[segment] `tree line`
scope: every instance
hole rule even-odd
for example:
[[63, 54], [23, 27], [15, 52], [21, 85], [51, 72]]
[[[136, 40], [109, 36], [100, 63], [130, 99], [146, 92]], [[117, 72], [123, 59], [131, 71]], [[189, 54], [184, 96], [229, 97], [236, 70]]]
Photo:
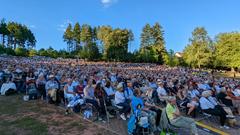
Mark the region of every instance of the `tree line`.
[[30, 29], [25, 25], [15, 22], [6, 22], [5, 19], [2, 19], [0, 23], [0, 34], [2, 39], [2, 43], [1, 43], [3, 47], [11, 48], [16, 49], [17, 47], [20, 48], [34, 48], [36, 43], [36, 40], [34, 35]]
[[2, 19], [0, 26], [0, 34], [2, 38], [2, 42], [0, 48], [0, 54], [4, 53], [21, 56], [34, 56], [36, 55], [56, 58], [60, 57], [65, 58], [78, 58], [90, 60], [118, 61], [133, 62], [143, 62], [165, 64], [171, 66], [187, 66], [195, 68], [207, 67], [210, 68], [240, 68], [240, 32], [233, 32], [221, 33], [217, 35], [212, 39], [209, 37], [207, 30], [203, 27], [196, 27], [193, 31], [188, 43], [181, 54], [181, 56], [176, 56], [175, 52], [171, 49], [167, 51], [165, 47], [164, 32], [162, 26], [158, 23], [152, 24], [154, 25], [147, 24], [142, 28], [140, 48], [130, 53], [128, 48], [134, 40], [134, 34], [130, 29], [114, 28], [110, 26], [93, 26], [86, 24], [80, 25], [78, 22], [73, 25], [69, 23], [63, 35], [63, 40], [67, 45], [67, 49], [58, 51], [50, 47], [47, 49], [34, 50], [36, 40], [33, 34], [25, 25], [14, 22], [7, 23]]
[[189, 39], [189, 43], [185, 48], [183, 51], [183, 58], [186, 64], [191, 67], [195, 67], [202, 68], [200, 67], [219, 68], [225, 68], [223, 67], [232, 68], [240, 68], [240, 33], [238, 32], [233, 32], [221, 33], [217, 35], [216, 35], [214, 39], [211, 39], [204, 27], [196, 27], [192, 33], [192, 37]]

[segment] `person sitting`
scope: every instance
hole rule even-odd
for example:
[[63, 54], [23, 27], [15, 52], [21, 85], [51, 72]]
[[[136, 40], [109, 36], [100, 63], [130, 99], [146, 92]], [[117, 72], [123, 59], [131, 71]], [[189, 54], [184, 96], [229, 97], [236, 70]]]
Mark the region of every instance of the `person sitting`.
[[104, 89], [109, 99], [114, 99], [115, 93], [115, 91], [111, 85], [111, 82], [109, 81], [107, 81], [105, 86]]
[[46, 92], [45, 88], [46, 80], [44, 77], [44, 75], [42, 72], [38, 77], [37, 82], [36, 80], [36, 84], [40, 98], [43, 98], [41, 99], [46, 100]]
[[159, 99], [163, 102], [164, 100], [165, 102], [168, 96], [167, 92], [164, 88], [164, 83], [159, 79], [156, 81], [158, 82], [158, 86], [157, 91]]
[[76, 86], [76, 93], [82, 97], [84, 96], [84, 90], [83, 92], [84, 89], [83, 80], [80, 80], [79, 83], [80, 84]]
[[[197, 108], [198, 108], [199, 104], [198, 102], [199, 100], [198, 96], [199, 97], [200, 96], [200, 92], [196, 89], [192, 89], [194, 88], [192, 87], [191, 86], [188, 92], [189, 103], [187, 103], [187, 111], [188, 109], [187, 114], [188, 115], [190, 116], [193, 111]], [[195, 117], [196, 113], [195, 115], [195, 112], [193, 117]]]
[[228, 114], [226, 112], [223, 108], [219, 105], [218, 104], [211, 95], [211, 91], [204, 91], [203, 93], [202, 91], [202, 96], [199, 101], [200, 102], [200, 106], [203, 112], [217, 116], [221, 117], [220, 118], [220, 122], [221, 126], [220, 128], [224, 128], [229, 129], [229, 127], [225, 125], [226, 119]]
[[105, 105], [106, 96], [105, 92], [101, 86], [101, 83], [99, 82], [94, 89], [94, 96], [96, 97], [99, 107], [99, 111], [98, 109], [99, 113], [99, 117], [100, 115], [99, 119], [102, 120], [106, 115], [106, 109], [105, 107], [106, 103]]
[[232, 101], [233, 107], [237, 109], [238, 115], [240, 115], [240, 96], [236, 95], [238, 94], [235, 95], [233, 90], [231, 89], [233, 88], [228, 88], [227, 91], [227, 96], [229, 96], [230, 97]]
[[23, 92], [24, 87], [24, 83], [25, 83], [22, 76], [23, 74], [23, 73], [20, 69], [16, 69], [16, 70], [13, 74], [13, 82], [14, 82], [16, 86], [18, 91], [21, 92]]
[[116, 105], [122, 107], [122, 109], [120, 109], [120, 117], [124, 120], [126, 120], [126, 116], [124, 115], [128, 115], [131, 109], [129, 103], [128, 104], [127, 100], [124, 95], [123, 83], [122, 82], [118, 84], [117, 88], [117, 92], [115, 94], [115, 101]]
[[[73, 79], [69, 78], [67, 79], [67, 83], [64, 87], [64, 96], [66, 100], [65, 104], [66, 103], [67, 104], [73, 100], [76, 95], [76, 93], [74, 91], [73, 82], [72, 84], [72, 80]], [[65, 114], [68, 114], [69, 112], [68, 107], [66, 107], [66, 111]]]
[[124, 90], [124, 95], [126, 99], [127, 97], [128, 102], [130, 102], [133, 97], [133, 90], [132, 86], [133, 86], [131, 81], [129, 80], [126, 81], [127, 85], [127, 86]]
[[45, 86], [46, 94], [47, 92], [48, 102], [51, 103], [56, 103], [57, 105], [57, 91], [59, 88], [59, 86], [56, 80], [55, 79], [54, 75], [49, 75], [49, 79], [46, 84]]
[[185, 128], [189, 129], [190, 127], [191, 133], [191, 134], [196, 135], [198, 135], [198, 133], [196, 125], [194, 120], [190, 118], [182, 116], [181, 115], [179, 110], [176, 104], [176, 98], [172, 96], [170, 96], [170, 98], [169, 96], [167, 100], [168, 102], [166, 108], [166, 113], [168, 118], [171, 125], [181, 128]]
[[[160, 130], [159, 123], [160, 125], [160, 121], [162, 110], [161, 112], [161, 107], [160, 107], [155, 104], [153, 99], [152, 98], [153, 89], [149, 87], [146, 93], [146, 97], [144, 99], [144, 106], [145, 106], [144, 110], [150, 114], [148, 115], [152, 117], [148, 118], [151, 119], [153, 117], [155, 120], [151, 122], [149, 123], [152, 123], [151, 126], [152, 124], [151, 128], [152, 126], [152, 131], [156, 131], [157, 129]], [[155, 124], [154, 122], [155, 121]]]
[[219, 100], [225, 105], [229, 107], [232, 107], [233, 105], [233, 103], [231, 97], [230, 98], [227, 94], [227, 92], [225, 88], [226, 87], [222, 87], [220, 91], [221, 92], [217, 94], [217, 96], [218, 100]]
[[17, 92], [16, 90], [16, 86], [14, 82], [13, 84], [12, 78], [11, 77], [7, 78], [6, 82], [2, 84], [1, 89], [0, 93], [1, 91], [1, 95], [5, 95], [8, 96]]
[[114, 100], [115, 95], [115, 91], [111, 85], [111, 82], [109, 81], [107, 81], [105, 86], [104, 89], [105, 92], [107, 96], [107, 101], [106, 102], [107, 106], [111, 106], [112, 105], [111, 101]]
[[95, 89], [93, 82], [94, 84], [94, 80], [90, 79], [87, 84], [88, 85], [84, 88], [83, 92], [84, 90], [84, 96], [85, 102], [90, 104], [94, 106], [96, 110], [99, 110], [100, 107], [99, 106], [97, 100], [96, 102], [96, 98], [94, 94], [94, 87]]
[[73, 83], [71, 78], [68, 78], [67, 81], [67, 83], [64, 87], [64, 95], [67, 100], [70, 101], [74, 98], [75, 95], [76, 97], [76, 93], [74, 92], [74, 88]]

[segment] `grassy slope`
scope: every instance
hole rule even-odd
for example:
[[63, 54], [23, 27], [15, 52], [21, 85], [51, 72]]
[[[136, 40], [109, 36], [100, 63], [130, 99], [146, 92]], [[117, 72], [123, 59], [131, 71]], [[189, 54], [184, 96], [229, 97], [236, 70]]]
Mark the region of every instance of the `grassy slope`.
[[17, 95], [15, 96], [6, 97], [4, 96], [0, 96], [0, 135], [38, 135], [57, 134], [55, 135], [64, 134], [70, 134], [93, 135], [109, 135], [113, 134], [104, 129], [97, 127], [94, 125], [79, 118], [74, 116], [75, 115], [64, 116], [64, 111], [55, 106], [44, 103], [40, 101], [34, 101], [24, 102], [21, 95]]

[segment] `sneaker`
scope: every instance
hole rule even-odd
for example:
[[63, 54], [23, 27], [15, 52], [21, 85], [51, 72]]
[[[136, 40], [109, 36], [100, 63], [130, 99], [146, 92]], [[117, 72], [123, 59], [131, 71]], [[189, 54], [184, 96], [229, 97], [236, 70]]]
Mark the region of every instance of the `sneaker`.
[[106, 123], [106, 120], [102, 120], [102, 123]]
[[98, 119], [98, 121], [102, 121], [103, 120], [100, 116]]
[[108, 111], [107, 113], [109, 118], [114, 118], [114, 115], [111, 115]]
[[226, 115], [227, 118], [232, 118], [232, 119], [236, 117], [232, 115]]
[[220, 126], [221, 129], [226, 128], [224, 129], [228, 129], [231, 128], [225, 125], [224, 126]]
[[124, 114], [121, 114], [120, 116], [122, 120], [126, 121], [126, 118]]
[[108, 114], [109, 118], [114, 118], [114, 115]]
[[69, 110], [66, 110], [65, 112], [65, 116], [66, 115], [70, 114]]
[[225, 125], [223, 127], [226, 129], [228, 129], [231, 128]]

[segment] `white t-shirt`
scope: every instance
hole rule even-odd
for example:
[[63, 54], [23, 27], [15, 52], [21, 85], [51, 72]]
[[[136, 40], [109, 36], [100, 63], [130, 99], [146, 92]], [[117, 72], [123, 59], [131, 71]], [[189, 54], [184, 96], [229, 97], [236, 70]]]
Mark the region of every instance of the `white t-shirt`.
[[117, 104], [125, 102], [125, 100], [124, 93], [122, 92], [117, 91], [115, 94], [115, 103]]

